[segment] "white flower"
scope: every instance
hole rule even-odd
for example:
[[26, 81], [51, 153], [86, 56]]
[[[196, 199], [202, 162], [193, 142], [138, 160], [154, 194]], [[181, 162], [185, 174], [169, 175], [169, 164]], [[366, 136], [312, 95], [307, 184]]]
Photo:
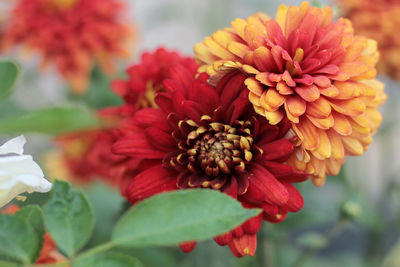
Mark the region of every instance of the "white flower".
[[38, 164], [34, 162], [32, 156], [23, 154], [23, 147], [26, 142], [26, 138], [22, 135], [7, 142], [0, 147], [0, 207], [5, 205], [20, 194], [26, 192], [31, 193], [35, 191], [44, 193], [50, 191], [52, 184], [45, 179], [42, 171]]

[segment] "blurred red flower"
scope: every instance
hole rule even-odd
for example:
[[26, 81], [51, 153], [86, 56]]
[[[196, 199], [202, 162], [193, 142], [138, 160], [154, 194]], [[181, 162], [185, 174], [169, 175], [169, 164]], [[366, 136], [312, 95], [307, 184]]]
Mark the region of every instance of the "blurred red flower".
[[[134, 203], [158, 193], [179, 189], [198, 188], [207, 188], [220, 190], [238, 200], [247, 208], [258, 207], [263, 209], [263, 213], [249, 220], [229, 233], [216, 237], [215, 241], [222, 246], [228, 245], [235, 256], [254, 255], [257, 242], [256, 234], [261, 226], [262, 219], [272, 222], [279, 222], [285, 219], [288, 212], [296, 212], [303, 207], [303, 199], [292, 183], [301, 182], [307, 179], [307, 175], [300, 173], [284, 163], [294, 150], [293, 144], [284, 137], [291, 125], [284, 119], [279, 125], [271, 125], [262, 117], [255, 113], [248, 99], [248, 93], [243, 82], [246, 77], [239, 72], [233, 72], [221, 80], [216, 88], [209, 86], [207, 82], [208, 77], [205, 73], [194, 79], [195, 74], [184, 66], [176, 64], [170, 67], [170, 79], [165, 80], [163, 84], [166, 91], [157, 93], [155, 101], [158, 108], [152, 107], [138, 110], [126, 125], [136, 130], [125, 131], [112, 148], [115, 153], [135, 158], [151, 161], [146, 169], [139, 173], [128, 183], [125, 194], [130, 202]], [[183, 251], [189, 252], [195, 247], [195, 241], [180, 245]]]
[[8, 47], [17, 44], [22, 44], [29, 50], [41, 52], [43, 66], [50, 62], [54, 63], [61, 74], [70, 84], [75, 92], [80, 93], [86, 91], [90, 72], [95, 61], [97, 61], [105, 71], [113, 71], [112, 59], [125, 57], [129, 54], [125, 49], [133, 34], [133, 28], [121, 22], [120, 19], [124, 6], [120, 0], [65, 0], [61, 1], [51, 0], [19, 0], [13, 10], [11, 15], [6, 23], [5, 41]]

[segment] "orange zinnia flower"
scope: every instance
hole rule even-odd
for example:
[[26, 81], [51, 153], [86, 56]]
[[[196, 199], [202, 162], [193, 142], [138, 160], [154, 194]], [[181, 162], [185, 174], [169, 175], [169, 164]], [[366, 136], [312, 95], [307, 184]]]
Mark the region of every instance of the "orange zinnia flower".
[[379, 45], [381, 54], [381, 58], [377, 66], [378, 71], [398, 80], [400, 79], [400, 36], [396, 33], [400, 25], [400, 1], [396, 0], [383, 0], [378, 2], [371, 0], [336, 0], [341, 6], [343, 15], [351, 20], [357, 33], [376, 39]]
[[249, 90], [249, 99], [257, 113], [266, 117], [271, 124], [276, 124], [286, 117], [292, 122], [292, 131], [288, 136], [298, 145], [296, 152], [289, 160], [290, 164], [313, 175], [313, 183], [320, 186], [324, 183], [326, 174], [337, 175], [346, 155], [360, 155], [365, 151], [381, 121], [381, 116], [376, 108], [382, 104], [386, 98], [383, 89], [383, 84], [374, 79], [376, 74], [375, 65], [379, 56], [376, 47], [376, 42], [361, 36], [354, 35], [351, 22], [342, 18], [335, 22], [332, 21], [332, 10], [327, 7], [322, 8], [312, 7], [305, 1], [300, 7], [280, 5], [275, 20], [262, 13], [258, 13], [246, 19], [237, 19], [232, 22], [231, 27], [218, 31], [194, 47], [197, 61], [201, 64], [200, 72], [206, 71], [211, 77], [210, 82], [215, 83], [228, 72], [239, 69], [249, 77], [244, 82]]
[[78, 93], [84, 92], [88, 84], [88, 77], [96, 59], [105, 71], [113, 71], [112, 59], [129, 55], [124, 48], [133, 33], [131, 27], [120, 22], [119, 18], [124, 7], [120, 0], [19, 0], [12, 13], [6, 26], [5, 40], [8, 46], [15, 44], [23, 44], [30, 50], [39, 51], [43, 57], [43, 66], [48, 62], [54, 62], [62, 76], [69, 81], [74, 91]]

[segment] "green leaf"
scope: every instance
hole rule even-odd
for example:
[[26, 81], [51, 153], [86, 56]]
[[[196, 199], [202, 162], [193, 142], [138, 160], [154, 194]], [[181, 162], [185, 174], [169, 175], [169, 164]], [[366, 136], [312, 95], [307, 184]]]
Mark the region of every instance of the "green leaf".
[[39, 243], [39, 249], [38, 249], [36, 254], [34, 257], [34, 261], [39, 257], [41, 248], [42, 248], [45, 233], [44, 222], [43, 214], [39, 206], [35, 205], [30, 205], [32, 206], [26, 206], [24, 207], [16, 213], [16, 215], [23, 219], [25, 219], [27, 223], [31, 225], [34, 230], [35, 230], [38, 237]]
[[11, 94], [13, 85], [14, 85], [17, 78], [19, 72], [19, 68], [17, 64], [15, 62], [9, 61], [4, 61], [0, 62], [0, 101], [2, 101], [8, 97]]
[[118, 222], [112, 237], [113, 242], [117, 245], [128, 247], [139, 247], [175, 244], [185, 241], [194, 240], [205, 240], [226, 232], [232, 229], [246, 220], [258, 214], [261, 210], [249, 209], [243, 208], [240, 203], [227, 195], [215, 190], [195, 189], [191, 190], [182, 190], [158, 195], [145, 200], [141, 202], [129, 210]]
[[140, 261], [134, 258], [120, 253], [112, 252], [107, 252], [102, 254], [96, 254], [86, 257], [79, 259], [75, 262], [74, 261], [73, 267], [110, 267], [108, 266], [117, 267], [143, 267]]
[[40, 242], [36, 232], [34, 228], [25, 220], [21, 217], [16, 215], [0, 214], [0, 259], [11, 260], [21, 263], [30, 263], [34, 261], [35, 257], [40, 249]]
[[10, 116], [0, 119], [0, 132], [8, 134], [19, 134], [29, 132], [34, 132], [57, 135], [63, 133], [96, 126], [100, 125], [100, 122], [96, 115], [83, 109], [76, 107], [52, 107], [32, 111], [28, 111], [14, 116]]
[[3, 267], [18, 267], [20, 266], [15, 263], [6, 261], [4, 261], [0, 260], [0, 266]]
[[54, 181], [50, 199], [44, 207], [43, 212], [44, 210], [45, 223], [49, 232], [59, 248], [69, 256], [73, 256], [78, 250], [84, 246], [89, 239], [93, 230], [94, 224], [94, 217], [92, 208], [88, 201], [86, 196], [79, 190], [72, 188], [70, 184], [64, 181]]
[[101, 244], [110, 240], [112, 231], [115, 225], [116, 219], [121, 216], [124, 199], [119, 192], [119, 191], [114, 188], [112, 188], [108, 185], [103, 183], [98, 182], [96, 183], [92, 183], [89, 188], [85, 188], [85, 192], [94, 210], [96, 221], [93, 234], [91, 239], [88, 244], [88, 247], [92, 247]]

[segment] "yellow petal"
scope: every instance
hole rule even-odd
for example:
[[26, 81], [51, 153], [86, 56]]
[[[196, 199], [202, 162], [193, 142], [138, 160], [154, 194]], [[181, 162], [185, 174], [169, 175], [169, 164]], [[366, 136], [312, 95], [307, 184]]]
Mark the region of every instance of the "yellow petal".
[[233, 60], [238, 60], [238, 58], [233, 54], [216, 42], [210, 37], [206, 37], [203, 42], [208, 48], [211, 53], [216, 56], [222, 59]]
[[304, 114], [306, 110], [306, 102], [301, 98], [297, 96], [290, 96], [286, 97], [285, 105], [285, 109], [294, 116], [297, 117], [298, 117]]
[[265, 116], [271, 125], [275, 125], [279, 123], [283, 118], [285, 113], [280, 110], [275, 110], [277, 111], [268, 112], [270, 111], [265, 111]]
[[235, 32], [244, 40], [244, 31], [245, 27], [249, 24], [246, 21], [240, 18], [237, 18], [231, 22], [231, 25]]
[[285, 101], [285, 97], [281, 96], [275, 89], [271, 88], [262, 93], [262, 95], [260, 101], [261, 106], [267, 110], [268, 111], [274, 111], [278, 109]]
[[309, 120], [317, 127], [320, 129], [328, 129], [334, 126], [334, 120], [332, 115], [331, 114], [326, 118], [317, 118], [307, 115], [306, 115]]
[[313, 117], [318, 118], [325, 118], [329, 116], [331, 112], [331, 107], [329, 103], [326, 99], [321, 97], [322, 98], [320, 98], [313, 102], [309, 102], [307, 105], [307, 111], [306, 109], [307, 114]]
[[325, 130], [319, 130], [318, 133], [320, 140], [320, 141], [319, 145], [317, 149], [312, 151], [313, 152], [311, 153], [319, 159], [323, 160], [330, 157], [331, 155], [332, 149], [330, 140]]
[[293, 128], [296, 133], [303, 142], [302, 144], [306, 150], [313, 150], [317, 148], [319, 144], [319, 137], [317, 132], [317, 128], [306, 118], [302, 118], [298, 124], [293, 124]]
[[332, 100], [330, 101], [331, 105], [336, 111], [345, 115], [352, 116], [354, 116], [361, 115], [366, 109], [364, 102], [357, 98], [353, 98], [355, 99], [343, 100]]
[[338, 159], [344, 158], [344, 149], [340, 135], [333, 130], [331, 129], [326, 132], [330, 141], [331, 145], [331, 150], [332, 148], [331, 154], [333, 158]]
[[351, 134], [352, 132], [352, 128], [350, 123], [346, 117], [346, 116], [340, 114], [336, 112], [333, 112], [332, 114], [334, 119], [334, 123], [333, 128], [335, 131], [341, 135], [346, 136]]
[[363, 146], [361, 144], [357, 139], [351, 137], [345, 136], [347, 137], [342, 137], [342, 140], [344, 145], [345, 151], [347, 155], [355, 156], [360, 155], [364, 152]]
[[228, 46], [228, 50], [232, 53], [241, 58], [243, 58], [250, 50], [248, 46], [244, 44], [237, 42], [233, 41], [235, 42], [231, 42]]
[[253, 77], [249, 78], [247, 78], [244, 83], [250, 91], [251, 92], [256, 95], [259, 96], [261, 96], [264, 91], [265, 91], [262, 85]]

